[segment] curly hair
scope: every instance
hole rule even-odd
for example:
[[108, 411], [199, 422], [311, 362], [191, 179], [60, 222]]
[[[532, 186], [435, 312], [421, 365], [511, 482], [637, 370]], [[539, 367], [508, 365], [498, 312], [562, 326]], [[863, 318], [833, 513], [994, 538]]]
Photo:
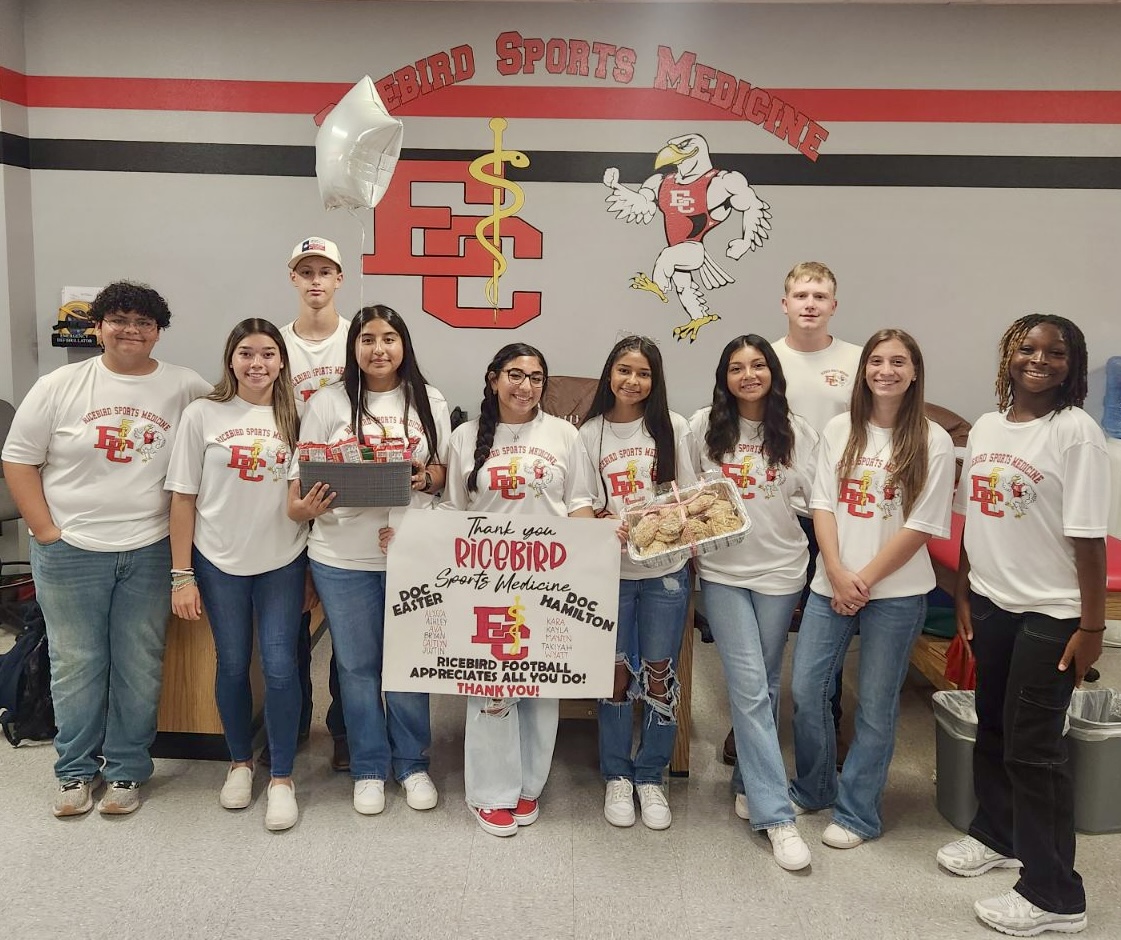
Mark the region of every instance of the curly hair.
[[418, 364], [408, 327], [400, 314], [386, 305], [376, 304], [361, 308], [351, 321], [347, 336], [343, 383], [350, 403], [350, 413], [355, 434], [361, 443], [365, 444], [364, 419], [377, 420], [367, 409], [363, 374], [357, 362], [356, 348], [363, 326], [374, 320], [384, 321], [400, 336], [402, 345], [402, 360], [397, 371], [404, 397], [404, 412], [401, 423], [404, 427], [410, 408], [419, 416], [427, 444], [430, 465], [438, 453], [436, 427], [426, 386], [427, 382]]
[[277, 345], [281, 359], [281, 369], [272, 387], [272, 408], [278, 431], [293, 453], [297, 447], [299, 421], [292, 387], [290, 362], [286, 345], [280, 332], [271, 321], [260, 318], [248, 318], [237, 324], [227, 338], [223, 355], [223, 369], [222, 378], [207, 398], [216, 402], [228, 402], [237, 395], [238, 382], [231, 365], [234, 354], [238, 347], [247, 337], [263, 334]]
[[890, 462], [894, 479], [903, 491], [903, 513], [906, 518], [926, 484], [928, 472], [928, 444], [929, 424], [924, 412], [924, 364], [921, 350], [912, 336], [903, 330], [890, 328], [877, 331], [865, 344], [862, 351], [851, 400], [851, 425], [848, 440], [837, 466], [838, 481], [842, 481], [851, 475], [867, 447], [869, 423], [873, 410], [872, 393], [866, 378], [868, 362], [876, 348], [886, 341], [897, 340], [905, 347], [915, 370], [915, 378], [904, 394], [892, 431]]
[[545, 377], [541, 390], [543, 396], [548, 387], [548, 365], [542, 353], [533, 346], [522, 343], [511, 343], [499, 350], [487, 367], [484, 378], [484, 388], [476, 437], [473, 468], [467, 478], [467, 490], [475, 493], [478, 489], [478, 472], [489, 457], [499, 419], [499, 407], [497, 395], [491, 384], [508, 362], [521, 357], [535, 357], [539, 362]]
[[1066, 408], [1083, 406], [1088, 390], [1088, 353], [1084, 335], [1079, 327], [1070, 320], [1060, 316], [1047, 314], [1030, 314], [1022, 317], [1013, 322], [1002, 337], [999, 346], [1000, 358], [995, 385], [999, 410], [1003, 412], [1008, 410], [1013, 401], [1014, 391], [1009, 369], [1011, 358], [1031, 330], [1042, 324], [1050, 324], [1058, 329], [1067, 348], [1068, 360], [1068, 375], [1057, 391], [1054, 411], [1060, 411]]
[[[626, 353], [637, 352], [647, 360], [651, 375], [651, 391], [642, 403], [644, 428], [654, 441], [655, 451], [652, 480], [656, 484], [672, 482], [676, 477], [677, 453], [668, 400], [662, 357], [656, 343], [648, 337], [630, 335], [617, 342], [606, 359], [592, 403], [584, 419], [585, 423], [595, 417], [604, 416], [614, 408], [617, 399], [611, 389], [611, 375], [616, 362]], [[608, 499], [604, 482], [601, 476], [605, 505]]]
[[100, 324], [106, 316], [115, 313], [133, 313], [155, 320], [160, 330], [168, 328], [171, 317], [171, 312], [165, 299], [156, 291], [147, 285], [123, 280], [109, 284], [99, 292], [90, 306], [89, 315], [94, 322]]
[[794, 436], [786, 393], [786, 381], [780, 362], [771, 345], [766, 339], [756, 334], [745, 334], [734, 339], [726, 345], [717, 364], [708, 426], [705, 433], [705, 447], [710, 458], [718, 463], [734, 449], [739, 438], [739, 414], [737, 400], [728, 387], [728, 372], [732, 356], [742, 348], [752, 347], [762, 355], [771, 373], [771, 386], [765, 400], [762, 424], [763, 436], [763, 454], [770, 462], [789, 467], [793, 458]]

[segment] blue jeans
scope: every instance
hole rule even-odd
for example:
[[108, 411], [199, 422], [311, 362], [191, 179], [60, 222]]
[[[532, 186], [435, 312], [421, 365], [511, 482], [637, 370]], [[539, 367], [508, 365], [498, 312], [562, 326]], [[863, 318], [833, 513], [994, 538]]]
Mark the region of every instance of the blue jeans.
[[976, 703], [979, 727], [973, 753], [973, 775], [979, 807], [969, 833], [995, 851], [1023, 862], [1016, 890], [1033, 904], [1054, 913], [1081, 913], [1087, 908], [1082, 878], [1075, 869], [1074, 792], [1063, 729], [1075, 681], [1075, 669], [1060, 672], [1056, 666], [1080, 619], [1056, 619], [1039, 613], [1010, 613], [980, 594], [970, 592], [973, 646], [977, 669]]
[[148, 751], [156, 734], [167, 623], [170, 612], [170, 550], [168, 538], [143, 548], [124, 552], [95, 552], [76, 548], [61, 540], [45, 546], [31, 540], [30, 559], [39, 602], [44, 615], [50, 652], [52, 693], [57, 729], [55, 774], [59, 780], [90, 780], [102, 769], [106, 780], [148, 781], [154, 768]]
[[[812, 811], [833, 805], [836, 823], [867, 840], [882, 834], [880, 806], [894, 747], [900, 692], [908, 670], [910, 650], [922, 628], [926, 610], [926, 595], [871, 600], [855, 617], [835, 614], [828, 598], [811, 591], [795, 647], [792, 679], [796, 772], [791, 788], [792, 800]], [[836, 735], [831, 706], [836, 672], [859, 626], [861, 638], [855, 735], [838, 782], [836, 766]]]
[[[683, 569], [675, 573], [638, 580], [620, 580], [619, 611], [616, 636], [616, 663], [625, 665], [630, 679], [624, 702], [602, 699], [598, 703], [600, 767], [604, 779], [628, 779], [638, 784], [660, 783], [671, 758], [677, 729], [676, 716], [679, 687], [676, 675], [676, 665], [682, 641], [690, 590], [689, 574]], [[641, 700], [643, 705], [641, 732], [637, 750], [632, 761], [633, 700]], [[665, 689], [661, 694], [652, 694], [649, 687], [652, 679]]]
[[496, 699], [468, 696], [464, 746], [465, 801], [471, 806], [483, 809], [515, 808], [520, 798], [538, 799], [548, 779], [558, 726], [559, 699], [516, 698]]
[[296, 647], [301, 618], [307, 560], [306, 552], [282, 568], [252, 576], [230, 575], [218, 569], [195, 548], [192, 554], [196, 577], [215, 641], [217, 661], [215, 696], [232, 762], [252, 760], [252, 694], [250, 672], [253, 649], [254, 617], [266, 690], [264, 713], [271, 755], [271, 775], [282, 778], [292, 774], [302, 698], [297, 669]]
[[384, 634], [385, 571], [347, 570], [311, 560], [310, 564], [315, 584], [327, 617], [337, 666], [351, 759], [352, 779], [389, 779], [390, 771], [398, 781], [428, 768], [431, 735], [428, 693], [385, 692], [383, 704], [381, 675]]
[[737, 760], [732, 779], [734, 792], [746, 794], [753, 830], [767, 829], [795, 820], [778, 734], [779, 693], [784, 650], [792, 614], [800, 599], [800, 592], [783, 595], [766, 595], [747, 589], [702, 580], [701, 585], [710, 625], [724, 669], [737, 751]]

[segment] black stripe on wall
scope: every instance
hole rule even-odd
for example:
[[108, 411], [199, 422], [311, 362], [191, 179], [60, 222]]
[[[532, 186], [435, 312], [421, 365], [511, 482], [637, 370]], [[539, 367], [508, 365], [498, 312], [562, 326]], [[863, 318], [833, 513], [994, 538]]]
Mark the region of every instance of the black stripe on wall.
[[[982, 156], [901, 154], [824, 154], [814, 163], [799, 154], [713, 154], [714, 166], [743, 173], [755, 185], [1084, 189], [1121, 190], [1121, 157]], [[173, 173], [291, 177], [315, 177], [315, 154], [313, 146], [49, 139], [29, 139], [0, 132], [0, 163], [40, 170]], [[653, 173], [653, 153], [531, 151], [529, 168], [508, 170], [511, 178], [526, 182], [601, 183], [605, 168], [618, 167], [623, 182], [639, 183]], [[442, 149], [404, 149], [401, 159], [467, 163], [481, 155], [478, 151]]]

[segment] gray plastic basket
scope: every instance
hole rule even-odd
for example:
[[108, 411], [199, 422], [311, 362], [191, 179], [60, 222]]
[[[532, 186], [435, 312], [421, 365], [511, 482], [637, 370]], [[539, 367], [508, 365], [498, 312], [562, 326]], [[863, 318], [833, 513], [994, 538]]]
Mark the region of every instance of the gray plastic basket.
[[975, 695], [974, 691], [944, 690], [933, 694], [933, 708], [936, 721], [936, 805], [940, 814], [960, 831], [967, 832], [978, 806], [974, 792], [972, 772], [973, 760], [973, 748], [977, 732], [977, 720], [975, 708]]
[[412, 464], [407, 461], [380, 463], [369, 461], [346, 463], [338, 462], [300, 461], [301, 492], [305, 494], [316, 482], [326, 482], [337, 495], [331, 505], [339, 507], [377, 507], [408, 506], [411, 500], [411, 486]]

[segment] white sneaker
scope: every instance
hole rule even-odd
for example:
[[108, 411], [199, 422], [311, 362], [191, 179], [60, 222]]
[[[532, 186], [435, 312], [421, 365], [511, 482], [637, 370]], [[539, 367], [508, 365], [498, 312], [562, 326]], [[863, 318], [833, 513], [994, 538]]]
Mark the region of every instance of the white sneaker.
[[281, 831], [286, 830], [294, 826], [298, 818], [298, 809], [294, 787], [291, 783], [279, 783], [275, 782], [270, 782], [267, 792], [267, 809], [265, 819], [266, 828], [271, 831]]
[[669, 828], [672, 822], [672, 815], [662, 786], [655, 784], [638, 784], [636, 788], [641, 809], [641, 818], [646, 827], [653, 830], [663, 830]]
[[250, 805], [252, 798], [253, 769], [247, 766], [231, 766], [228, 770], [227, 775], [219, 796], [220, 805], [227, 809], [243, 809]]
[[803, 869], [809, 865], [811, 861], [810, 850], [799, 833], [795, 824], [791, 822], [767, 829], [767, 835], [772, 845], [774, 858], [778, 865], [787, 871], [797, 871]]
[[353, 806], [356, 811], [364, 815], [376, 815], [382, 813], [385, 805], [384, 788], [384, 780], [376, 779], [355, 780], [353, 794]]
[[737, 817], [745, 821], [750, 821], [748, 804], [745, 794], [735, 794], [734, 811]]
[[420, 811], [432, 809], [438, 804], [438, 793], [434, 783], [427, 772], [419, 771], [405, 778], [401, 783], [406, 793], [407, 804], [410, 808]]
[[54, 816], [60, 818], [85, 814], [93, 808], [92, 793], [94, 781], [72, 780], [65, 780], [61, 781], [52, 806], [52, 812]]
[[1040, 909], [1014, 890], [1009, 890], [1003, 894], [974, 904], [975, 913], [982, 922], [1000, 932], [1018, 937], [1032, 937], [1048, 931], [1064, 933], [1076, 933], [1086, 928], [1088, 922], [1086, 913], [1070, 914], [1059, 914]]
[[823, 832], [822, 841], [825, 845], [839, 849], [848, 849], [857, 847], [865, 841], [862, 837], [832, 821]]
[[971, 836], [949, 843], [938, 850], [936, 858], [939, 865], [954, 874], [965, 877], [975, 877], [995, 868], [1018, 868], [1023, 865], [1019, 860], [1001, 855]]
[[611, 825], [624, 828], [633, 826], [636, 820], [633, 798], [634, 789], [631, 781], [627, 779], [614, 779], [606, 781], [606, 790], [604, 804], [604, 816]]

